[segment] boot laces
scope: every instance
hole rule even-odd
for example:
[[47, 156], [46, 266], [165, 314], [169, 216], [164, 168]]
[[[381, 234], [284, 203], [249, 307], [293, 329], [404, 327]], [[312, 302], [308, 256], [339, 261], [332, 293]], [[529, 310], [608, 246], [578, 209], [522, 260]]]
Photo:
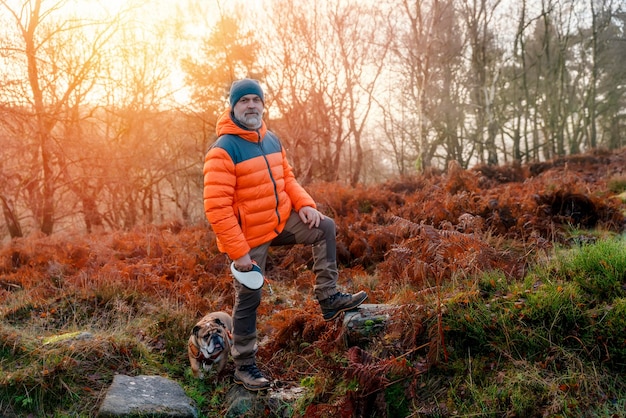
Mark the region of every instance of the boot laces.
[[342, 292], [338, 292], [333, 295], [332, 295], [328, 298], [330, 303], [334, 302], [335, 300], [345, 298], [350, 296], [349, 294], [341, 293]]
[[255, 379], [259, 379], [264, 378], [263, 374], [261, 372], [256, 365], [257, 364], [251, 364], [249, 365], [244, 365], [239, 367], [239, 370], [245, 372], [249, 374]]

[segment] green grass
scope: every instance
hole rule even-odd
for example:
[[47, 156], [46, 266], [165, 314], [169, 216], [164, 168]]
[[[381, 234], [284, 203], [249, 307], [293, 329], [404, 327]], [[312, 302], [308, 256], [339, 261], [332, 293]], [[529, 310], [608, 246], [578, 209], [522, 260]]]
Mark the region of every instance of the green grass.
[[615, 239], [613, 240], [601, 240], [592, 245], [584, 245], [574, 251], [565, 252], [563, 256], [559, 258], [556, 268], [556, 275], [563, 280], [570, 280], [578, 284], [588, 295], [591, 300], [599, 302], [604, 301], [611, 302], [614, 298], [623, 296], [626, 279], [626, 239]]
[[608, 190], [609, 190], [614, 193], [618, 194], [623, 192], [626, 191], [626, 176], [617, 176], [608, 180], [607, 185]]
[[445, 320], [451, 355], [450, 364], [440, 365], [441, 372], [449, 375], [451, 383], [448, 395], [450, 405], [461, 415], [538, 417], [544, 414], [574, 417], [591, 416], [625, 416], [623, 408], [626, 398], [626, 382], [623, 377], [626, 365], [626, 244], [623, 239], [604, 240], [560, 253], [544, 265], [536, 266], [523, 283], [507, 284], [501, 275], [489, 273], [478, 279], [481, 295], [466, 303], [455, 303], [448, 306]]

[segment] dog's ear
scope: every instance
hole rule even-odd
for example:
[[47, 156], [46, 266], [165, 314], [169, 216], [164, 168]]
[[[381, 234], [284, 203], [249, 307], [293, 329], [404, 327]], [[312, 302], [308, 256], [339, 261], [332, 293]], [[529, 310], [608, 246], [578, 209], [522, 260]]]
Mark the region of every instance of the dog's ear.
[[202, 327], [198, 325], [195, 325], [192, 330], [192, 334], [196, 336], [197, 338], [198, 336], [198, 334]]

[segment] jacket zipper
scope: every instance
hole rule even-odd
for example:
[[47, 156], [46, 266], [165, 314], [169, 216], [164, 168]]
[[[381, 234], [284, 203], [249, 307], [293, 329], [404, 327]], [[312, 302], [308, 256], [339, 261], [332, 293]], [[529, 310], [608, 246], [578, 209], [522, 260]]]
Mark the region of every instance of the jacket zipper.
[[[280, 225], [281, 221], [281, 217], [279, 211], [279, 199], [278, 195], [276, 182], [273, 176], [270, 165], [262, 146], [261, 136], [259, 131], [257, 130], [258, 139], [257, 143], [261, 151], [261, 153], [266, 163], [269, 175], [273, 185], [274, 193], [276, 202], [275, 209], [276, 214], [278, 221], [277, 225]], [[279, 232], [275, 230], [275, 232]]]

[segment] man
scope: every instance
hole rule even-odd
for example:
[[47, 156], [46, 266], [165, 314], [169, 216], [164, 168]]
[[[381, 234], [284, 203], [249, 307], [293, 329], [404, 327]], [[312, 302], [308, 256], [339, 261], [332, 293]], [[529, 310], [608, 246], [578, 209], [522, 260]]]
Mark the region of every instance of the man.
[[[296, 180], [279, 139], [267, 129], [262, 117], [264, 109], [264, 96], [261, 86], [256, 80], [244, 79], [233, 83], [230, 90], [230, 108], [221, 115], [217, 123], [217, 140], [210, 148], [204, 161], [204, 207], [206, 216], [217, 238], [218, 248], [229, 256], [238, 271], [251, 271], [255, 262], [264, 272], [269, 247], [276, 245], [308, 244], [312, 246], [316, 281], [314, 292], [325, 320], [333, 320], [342, 312], [357, 308], [368, 296], [363, 290], [353, 295], [339, 292], [337, 288], [336, 233], [334, 221], [319, 212], [314, 201]], [[267, 389], [271, 383], [256, 367], [257, 337], [256, 327], [257, 311], [261, 298], [261, 290], [251, 290], [235, 280], [235, 300], [233, 308], [233, 344], [231, 351], [235, 365], [235, 382], [252, 391]]]

